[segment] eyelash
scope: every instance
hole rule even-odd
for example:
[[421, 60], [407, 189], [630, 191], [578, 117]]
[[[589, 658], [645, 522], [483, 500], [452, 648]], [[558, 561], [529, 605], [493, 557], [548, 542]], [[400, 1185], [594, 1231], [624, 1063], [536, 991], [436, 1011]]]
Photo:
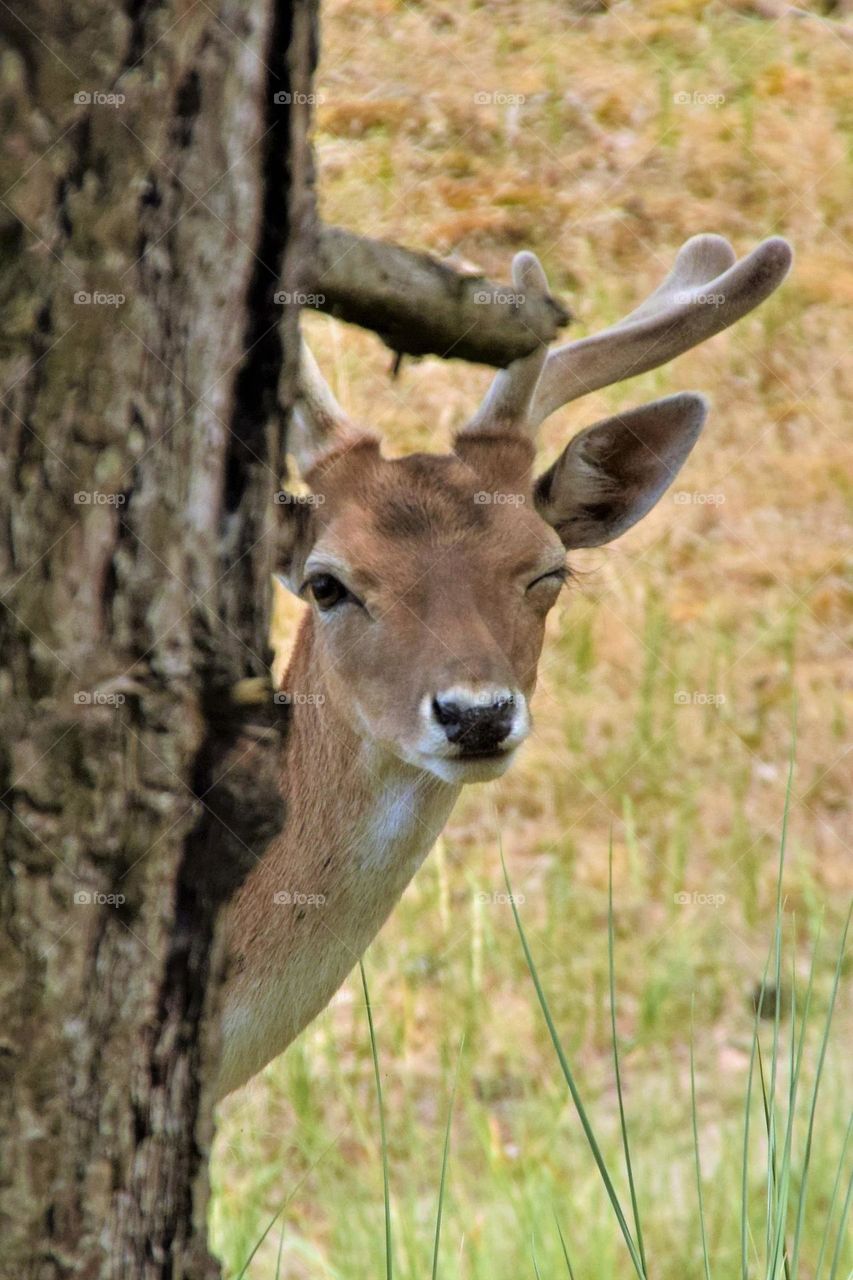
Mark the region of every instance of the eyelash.
[[559, 568], [546, 572], [528, 584], [527, 591], [542, 582], [551, 579], [556, 579], [563, 585], [570, 579], [571, 572], [568, 566], [561, 566]]

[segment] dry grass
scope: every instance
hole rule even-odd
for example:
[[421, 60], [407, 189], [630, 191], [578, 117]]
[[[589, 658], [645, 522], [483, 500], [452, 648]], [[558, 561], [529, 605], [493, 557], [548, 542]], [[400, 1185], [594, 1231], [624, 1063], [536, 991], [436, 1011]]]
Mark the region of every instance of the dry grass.
[[[507, 907], [478, 902], [477, 893], [500, 890], [499, 834], [556, 1017], [606, 1133], [614, 1124], [606, 994], [607, 839], [612, 826], [621, 1020], [628, 1091], [661, 1277], [694, 1274], [700, 1256], [691, 1189], [687, 1020], [695, 992], [700, 1118], [707, 1140], [708, 1208], [723, 1277], [735, 1274], [726, 1165], [738, 1129], [751, 1021], [750, 989], [760, 979], [772, 921], [775, 862], [794, 700], [798, 719], [797, 769], [785, 893], [800, 972], [819, 919], [833, 942], [851, 882], [850, 779], [851, 498], [849, 317], [852, 301], [849, 46], [819, 20], [759, 20], [743, 6], [650, 0], [579, 19], [565, 0], [450, 4], [336, 0], [326, 5], [316, 147], [325, 219], [468, 260], [504, 280], [515, 248], [532, 247], [577, 315], [574, 333], [597, 330], [631, 307], [664, 275], [680, 242], [700, 230], [717, 230], [744, 250], [771, 232], [789, 236], [798, 254], [793, 278], [761, 311], [669, 368], [589, 397], [545, 424], [541, 455], [548, 460], [575, 429], [616, 408], [684, 387], [708, 390], [715, 406], [703, 440], [675, 487], [692, 501], [671, 497], [614, 547], [576, 556], [581, 582], [553, 617], [536, 700], [536, 732], [517, 768], [496, 787], [472, 789], [367, 960], [386, 1082], [401, 1275], [425, 1275], [449, 1074], [462, 1030], [467, 1036], [445, 1230], [448, 1277], [531, 1275], [530, 1232], [547, 1232], [553, 1197], [595, 1276], [628, 1274], [558, 1081]], [[284, 1276], [363, 1276], [381, 1271], [381, 1184], [364, 1005], [353, 979], [300, 1044], [222, 1109], [216, 1232], [232, 1267], [296, 1180], [336, 1140], [289, 1207]], [[389, 355], [373, 336], [310, 317], [311, 342], [347, 408], [386, 433], [390, 450], [443, 447], [488, 382], [488, 372], [437, 359], [406, 365], [397, 384], [388, 380]], [[837, 1071], [827, 1096], [826, 1143], [832, 1150], [846, 1108]], [[271, 1235], [247, 1275], [273, 1279], [276, 1243]], [[680, 891], [724, 896], [721, 906], [676, 904]], [[276, 639], [285, 648], [293, 607], [281, 603]], [[817, 971], [824, 999], [831, 965], [829, 952]], [[810, 1277], [817, 1245], [804, 1253], [802, 1276]]]

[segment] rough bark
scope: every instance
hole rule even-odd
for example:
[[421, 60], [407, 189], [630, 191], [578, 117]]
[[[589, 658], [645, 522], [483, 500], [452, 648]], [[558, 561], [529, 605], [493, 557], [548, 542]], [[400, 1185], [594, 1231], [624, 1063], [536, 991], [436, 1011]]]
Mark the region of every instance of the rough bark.
[[336, 228], [321, 227], [317, 236], [316, 273], [304, 298], [305, 305], [377, 332], [394, 352], [418, 356], [432, 354], [503, 367], [553, 340], [571, 317], [564, 305], [552, 297], [526, 296], [510, 285], [496, 283], [478, 275], [461, 273], [435, 257]]
[[0, 1144], [0, 1275], [12, 1277], [207, 1277], [218, 1273], [206, 1247], [207, 1160], [212, 1104], [205, 1083], [215, 1046], [209, 1017], [222, 961], [215, 929], [219, 908], [282, 820], [275, 764], [283, 725], [272, 700], [250, 707], [230, 693], [240, 679], [266, 677], [269, 586], [285, 401], [291, 399], [297, 313], [275, 301], [281, 283], [300, 288], [312, 217], [305, 129], [316, 20], [312, 0], [215, 0], [196, 6], [176, 0], [30, 0], [16, 10], [0, 7], [3, 155], [0, 165], [0, 717]]

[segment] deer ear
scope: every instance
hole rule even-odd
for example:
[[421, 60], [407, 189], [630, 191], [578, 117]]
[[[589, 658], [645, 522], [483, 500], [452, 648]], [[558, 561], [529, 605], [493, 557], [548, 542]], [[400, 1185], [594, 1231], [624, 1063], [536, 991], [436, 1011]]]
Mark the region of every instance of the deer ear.
[[709, 407], [703, 396], [683, 392], [599, 422], [576, 436], [552, 466], [535, 482], [534, 499], [538, 511], [556, 530], [567, 549], [597, 546], [611, 541], [635, 524], [654, 506], [676, 476], [701, 431]]

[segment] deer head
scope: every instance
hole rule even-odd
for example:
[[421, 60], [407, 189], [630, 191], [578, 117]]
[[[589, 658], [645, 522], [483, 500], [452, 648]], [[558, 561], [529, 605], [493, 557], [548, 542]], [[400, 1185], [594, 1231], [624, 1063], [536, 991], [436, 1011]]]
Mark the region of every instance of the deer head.
[[[707, 414], [707, 401], [693, 392], [673, 395], [597, 423], [576, 435], [544, 474], [534, 475], [535, 430], [557, 408], [591, 391], [657, 367], [732, 324], [771, 294], [789, 270], [792, 253], [784, 240], [768, 239], [740, 262], [724, 238], [702, 234], [685, 243], [669, 276], [639, 308], [605, 332], [548, 351], [542, 348], [498, 373], [479, 411], [455, 437], [451, 454], [383, 459], [378, 438], [350, 423], [305, 350], [294, 430], [294, 453], [314, 501], [283, 506], [282, 581], [311, 605], [312, 648], [337, 708], [361, 736], [398, 761], [452, 783], [484, 780], [502, 773], [531, 726], [528, 708], [548, 614], [569, 574], [565, 553], [610, 542], [644, 517], [671, 484], [698, 438]], [[517, 290], [548, 292], [544, 272], [532, 253], [518, 254], [512, 277]]]

